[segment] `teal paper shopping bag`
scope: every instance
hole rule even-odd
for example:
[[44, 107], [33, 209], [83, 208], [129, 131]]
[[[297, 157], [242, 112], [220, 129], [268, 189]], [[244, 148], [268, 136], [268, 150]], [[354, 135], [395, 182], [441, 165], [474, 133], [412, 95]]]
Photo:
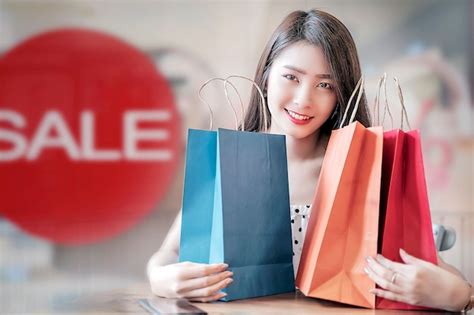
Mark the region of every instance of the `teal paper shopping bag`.
[[188, 140], [183, 200], [180, 257], [180, 261], [189, 261], [203, 263], [227, 263], [233, 274], [233, 283], [223, 290], [228, 295], [221, 300], [227, 301], [294, 291], [294, 274], [292, 260], [292, 245], [289, 203], [288, 177], [285, 136], [223, 129], [216, 131], [189, 130]]

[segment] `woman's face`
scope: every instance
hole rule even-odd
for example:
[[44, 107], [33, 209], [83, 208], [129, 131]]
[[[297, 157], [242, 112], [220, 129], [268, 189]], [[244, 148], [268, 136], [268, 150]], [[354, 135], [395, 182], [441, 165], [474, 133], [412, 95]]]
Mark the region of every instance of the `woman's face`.
[[271, 132], [280, 133], [300, 139], [313, 136], [331, 115], [336, 105], [335, 83], [330, 75], [329, 66], [320, 48], [306, 42], [300, 41], [285, 48], [273, 62], [269, 72], [267, 91], [267, 102], [272, 116], [271, 125]]

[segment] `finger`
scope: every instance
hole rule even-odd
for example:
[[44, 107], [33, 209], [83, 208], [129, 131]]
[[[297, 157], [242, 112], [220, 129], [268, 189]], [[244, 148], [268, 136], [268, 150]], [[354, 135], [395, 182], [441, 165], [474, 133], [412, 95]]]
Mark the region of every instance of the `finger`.
[[180, 288], [177, 293], [181, 293], [187, 291], [195, 290], [196, 289], [208, 287], [213, 285], [223, 280], [232, 276], [234, 274], [230, 271], [226, 271], [218, 273], [208, 276], [199, 278], [195, 278], [185, 281]]
[[232, 278], [227, 278], [213, 285], [203, 288], [193, 290], [182, 293], [182, 296], [187, 298], [202, 297], [206, 297], [211, 296], [215, 294], [229, 285], [233, 280]]
[[402, 292], [401, 288], [382, 277], [375, 272], [374, 271], [369, 265], [368, 267], [364, 268], [365, 273], [366, 272], [370, 279], [371, 279], [378, 285], [382, 288], [389, 291], [396, 293], [400, 293]]
[[376, 260], [370, 256], [366, 258], [368, 265], [372, 271], [380, 277], [387, 281], [391, 283], [391, 280], [394, 275], [394, 271], [391, 270], [387, 268], [382, 265]]
[[409, 303], [408, 298], [404, 297], [403, 295], [388, 291], [380, 289], [374, 289], [370, 290], [370, 293], [374, 294], [379, 297], [390, 300], [395, 301], [406, 303]]
[[419, 259], [413, 256], [408, 254], [407, 252], [400, 248], [400, 256], [405, 263], [410, 265], [414, 265], [425, 266], [430, 263], [421, 259]]
[[390, 270], [397, 272], [401, 274], [404, 274], [408, 271], [409, 267], [405, 266], [407, 265], [401, 263], [395, 262], [383, 256], [384, 255], [377, 254], [375, 258], [375, 260], [379, 262], [382, 266]]
[[184, 280], [194, 278], [198, 278], [221, 272], [227, 269], [228, 265], [226, 264], [202, 264], [186, 262], [181, 264], [186, 267], [180, 273], [177, 277], [181, 280]]
[[226, 296], [227, 294], [223, 292], [221, 292], [214, 295], [207, 297], [197, 297], [188, 299], [189, 301], [200, 302], [209, 302], [218, 300]]

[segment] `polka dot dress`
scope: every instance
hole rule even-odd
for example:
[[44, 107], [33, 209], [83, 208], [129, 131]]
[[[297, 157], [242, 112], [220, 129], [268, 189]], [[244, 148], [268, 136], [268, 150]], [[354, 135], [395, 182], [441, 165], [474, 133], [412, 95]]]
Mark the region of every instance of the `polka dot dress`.
[[297, 272], [302, 251], [306, 230], [311, 212], [311, 205], [291, 205], [290, 208], [291, 226], [292, 230], [293, 252], [293, 261], [295, 276]]

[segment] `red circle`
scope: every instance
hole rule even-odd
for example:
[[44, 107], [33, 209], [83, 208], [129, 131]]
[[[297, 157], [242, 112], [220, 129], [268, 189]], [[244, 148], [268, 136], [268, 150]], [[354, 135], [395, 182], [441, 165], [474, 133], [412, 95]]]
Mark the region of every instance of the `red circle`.
[[[6, 53], [0, 61], [0, 112], [7, 110], [22, 118], [26, 124], [23, 128], [16, 126], [9, 120], [0, 118], [0, 133], [13, 132], [23, 137], [28, 144], [23, 155], [9, 161], [0, 161], [0, 212], [26, 231], [58, 243], [67, 244], [79, 244], [92, 243], [112, 237], [130, 228], [155, 206], [166, 191], [176, 168], [180, 134], [179, 119], [170, 86], [146, 55], [130, 45], [112, 36], [100, 32], [80, 29], [62, 29], [34, 36]], [[85, 157], [84, 139], [81, 134], [82, 129], [93, 130], [80, 123], [85, 111], [93, 116], [94, 126], [95, 150], [113, 150], [120, 153], [120, 160], [103, 160]], [[137, 150], [154, 154], [150, 161], [125, 148], [125, 138], [133, 134], [124, 128], [124, 121], [131, 118], [134, 112], [150, 119], [150, 121], [137, 121], [134, 126], [138, 133], [157, 131], [166, 134], [162, 140], [153, 137], [149, 139], [133, 138]], [[32, 148], [34, 138], [38, 137], [40, 125], [49, 125], [44, 121], [54, 116], [56, 121], [47, 134], [48, 142], [43, 137], [36, 158], [27, 159], [28, 153]], [[58, 127], [59, 119], [63, 121], [77, 145], [79, 156], [74, 157], [62, 144], [47, 146], [49, 142], [64, 141], [66, 132]], [[0, 137], [0, 155], [13, 148], [14, 144]], [[157, 159], [157, 152], [164, 152], [170, 156], [164, 160]], [[170, 117], [159, 120], [153, 115], [160, 112]]]

